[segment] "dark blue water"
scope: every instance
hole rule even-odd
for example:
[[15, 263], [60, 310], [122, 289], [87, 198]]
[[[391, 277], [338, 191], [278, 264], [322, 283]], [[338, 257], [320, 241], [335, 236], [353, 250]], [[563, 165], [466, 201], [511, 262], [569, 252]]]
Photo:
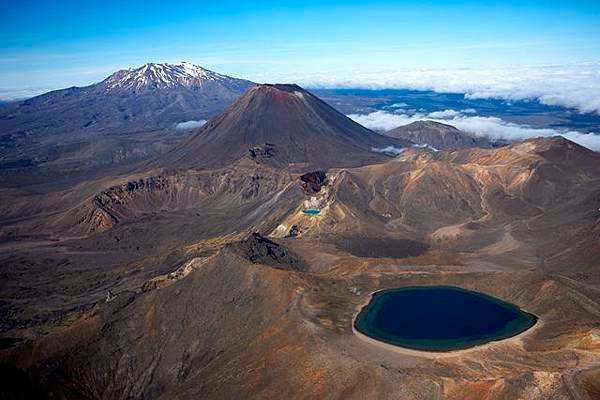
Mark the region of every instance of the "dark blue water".
[[398, 346], [425, 351], [446, 351], [462, 349], [492, 341], [504, 339], [520, 333], [532, 327], [537, 322], [537, 317], [521, 310], [516, 306], [493, 297], [484, 294], [450, 286], [427, 286], [425, 287], [409, 287], [382, 291], [375, 294], [370, 303], [362, 309], [355, 321], [355, 326], [358, 331], [375, 339]]

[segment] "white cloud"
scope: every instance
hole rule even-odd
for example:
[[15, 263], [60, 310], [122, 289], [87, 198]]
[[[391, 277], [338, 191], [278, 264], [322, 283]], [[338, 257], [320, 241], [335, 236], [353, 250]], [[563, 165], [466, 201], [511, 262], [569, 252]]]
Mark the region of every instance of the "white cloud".
[[596, 134], [590, 133], [586, 134], [574, 131], [565, 133], [560, 135], [580, 145], [592, 150], [596, 151], [600, 151], [600, 134]]
[[385, 108], [389, 108], [393, 109], [400, 108], [408, 107], [408, 104], [403, 102], [399, 102], [401, 103], [395, 103], [388, 106], [383, 107]]
[[496, 117], [466, 116], [460, 115], [446, 121], [446, 122], [466, 132], [472, 133], [476, 136], [484, 136], [493, 139], [522, 140], [527, 138], [545, 136], [552, 136], [560, 134], [559, 130], [551, 129], [547, 129], [533, 128], [523, 125], [508, 122]]
[[398, 155], [402, 153], [405, 149], [406, 148], [399, 148], [392, 146], [386, 146], [388, 147], [380, 148], [372, 147], [371, 150], [375, 152], [388, 154], [393, 155]]
[[426, 114], [416, 113], [411, 115], [405, 114], [390, 113], [385, 111], [377, 111], [367, 114], [351, 114], [347, 116], [362, 125], [370, 129], [378, 131], [386, 131], [426, 118]]
[[600, 134], [586, 133], [575, 131], [546, 128], [533, 128], [525, 125], [508, 122], [500, 118], [468, 115], [454, 110], [444, 110], [430, 113], [391, 113], [384, 111], [378, 111], [367, 114], [352, 114], [347, 116], [368, 128], [379, 131], [385, 131], [420, 120], [431, 120], [452, 125], [459, 129], [479, 137], [486, 137], [496, 140], [500, 139], [513, 141], [536, 137], [562, 136], [572, 141], [595, 151], [600, 151]]
[[176, 125], [176, 129], [181, 130], [188, 130], [198, 128], [204, 125], [207, 121], [205, 120], [191, 120], [189, 121], [181, 122]]
[[434, 112], [430, 113], [429, 116], [431, 118], [443, 118], [441, 119], [454, 117], [460, 115], [460, 112], [455, 110], [450, 109], [446, 109], [446, 110]]
[[422, 148], [427, 148], [435, 152], [436, 152], [440, 151], [436, 148], [428, 144], [415, 144], [411, 147]]
[[595, 63], [587, 64], [507, 68], [428, 70], [393, 70], [364, 73], [351, 73], [321, 74], [308, 77], [296, 77], [299, 83], [309, 87], [332, 88], [402, 89], [427, 90], [443, 93], [464, 93], [465, 97], [473, 99], [494, 98], [508, 101], [525, 100], [537, 100], [543, 104], [574, 108], [583, 113], [600, 113], [600, 64]]

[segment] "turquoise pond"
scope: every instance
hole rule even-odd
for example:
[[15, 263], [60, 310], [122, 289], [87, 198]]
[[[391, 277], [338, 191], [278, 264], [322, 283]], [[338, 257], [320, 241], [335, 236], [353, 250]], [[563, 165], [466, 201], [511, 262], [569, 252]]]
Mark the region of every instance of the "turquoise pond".
[[537, 317], [520, 309], [514, 305], [488, 295], [452, 286], [416, 286], [381, 291], [374, 294], [369, 304], [362, 309], [355, 320], [355, 328], [361, 333], [374, 339], [394, 345], [416, 350], [440, 352], [463, 349], [514, 336], [536, 325]]
[[320, 214], [320, 210], [318, 209], [306, 209], [302, 211], [304, 212], [302, 213], [310, 215], [316, 215]]

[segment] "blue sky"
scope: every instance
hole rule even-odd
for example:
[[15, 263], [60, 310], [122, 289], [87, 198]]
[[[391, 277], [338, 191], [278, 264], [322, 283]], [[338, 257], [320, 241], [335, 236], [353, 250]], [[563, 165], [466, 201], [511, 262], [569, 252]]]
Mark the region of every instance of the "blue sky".
[[8, 90], [43, 90], [96, 82], [118, 69], [140, 65], [146, 62], [164, 62], [191, 61], [221, 72], [261, 81], [273, 81], [293, 77], [374, 73], [378, 70], [488, 68], [534, 65], [556, 65], [600, 62], [600, 1], [594, 1], [411, 1], [377, 2], [355, 1], [322, 2], [308, 1], [183, 2], [167, 1], [154, 2], [116, 1], [92, 2], [70, 1], [21, 1], [3, 0], [0, 12], [0, 92]]

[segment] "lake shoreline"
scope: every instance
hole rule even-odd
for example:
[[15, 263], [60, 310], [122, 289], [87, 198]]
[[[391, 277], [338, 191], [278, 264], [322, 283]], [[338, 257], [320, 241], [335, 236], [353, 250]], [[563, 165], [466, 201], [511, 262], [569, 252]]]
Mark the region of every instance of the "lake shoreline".
[[[428, 358], [441, 358], [454, 357], [481, 350], [485, 350], [503, 345], [511, 345], [522, 346], [522, 341], [525, 336], [530, 335], [537, 331], [542, 327], [543, 323], [542, 318], [518, 306], [519, 309], [536, 317], [535, 323], [528, 328], [512, 336], [483, 343], [464, 348], [452, 350], [421, 350], [404, 347], [376, 339], [365, 334], [358, 330], [356, 326], [356, 320], [365, 307], [371, 303], [375, 295], [381, 292], [399, 288], [385, 288], [370, 293], [366, 300], [358, 305], [355, 310], [352, 320], [352, 332], [358, 339], [369, 344], [374, 345], [381, 349], [407, 355]], [[463, 290], [478, 293], [494, 298], [495, 297], [485, 293], [477, 292], [457, 286], [450, 286]], [[501, 299], [497, 299], [506, 303], [513, 304]]]

